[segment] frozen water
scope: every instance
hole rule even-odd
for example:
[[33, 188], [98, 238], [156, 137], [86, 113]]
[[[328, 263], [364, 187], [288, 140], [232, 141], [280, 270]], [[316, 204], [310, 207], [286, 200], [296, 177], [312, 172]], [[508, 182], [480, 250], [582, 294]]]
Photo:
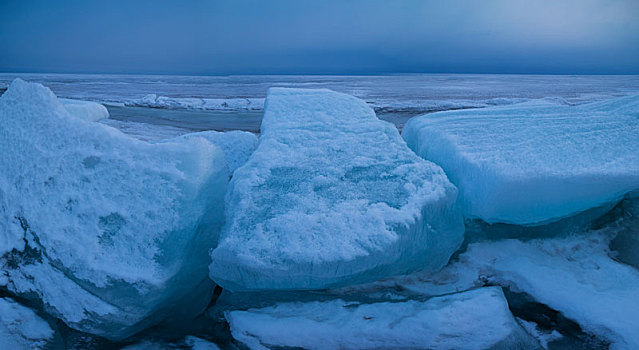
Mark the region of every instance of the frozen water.
[[[547, 97], [559, 97], [571, 103], [579, 103], [639, 92], [639, 76], [565, 76], [462, 74], [410, 74], [379, 76], [190, 76], [37, 74], [22, 74], [0, 73], [0, 89], [18, 77], [46, 84], [60, 97], [122, 104], [141, 100], [150, 93], [149, 102], [166, 101], [161, 107], [168, 108], [208, 107], [226, 110], [237, 107], [242, 110], [248, 106], [247, 99], [258, 103], [250, 105], [260, 109], [269, 87], [315, 88], [326, 88], [358, 97], [369, 103], [379, 112], [403, 111], [416, 113], [459, 108], [482, 107], [500, 104], [506, 104]], [[205, 100], [218, 101], [207, 105]]]
[[283, 347], [313, 349], [373, 349], [388, 348], [469, 349], [531, 349], [540, 348], [539, 344], [523, 331], [510, 312], [500, 287], [487, 287], [461, 293], [438, 297], [423, 301], [384, 302], [369, 304], [352, 303], [339, 300], [324, 302], [294, 303], [283, 303], [270, 307], [229, 312], [225, 315], [229, 322], [233, 336], [251, 348]]
[[613, 347], [617, 349], [639, 349], [639, 299], [636, 294], [639, 289], [639, 271], [631, 267], [614, 261], [607, 254], [608, 238], [592, 233], [587, 237], [574, 237], [524, 242], [516, 240], [508, 240], [491, 243], [482, 243], [470, 245], [465, 255], [469, 265], [477, 267], [482, 275], [487, 276], [494, 282], [510, 286], [527, 293], [540, 302], [547, 305], [579, 323], [585, 330], [613, 342]]
[[374, 112], [362, 101], [350, 96], [325, 90], [277, 89], [269, 92], [259, 145], [247, 163], [235, 172], [227, 196], [226, 220], [218, 247], [212, 252], [211, 277], [216, 283], [233, 290], [250, 289], [313, 289], [354, 280], [372, 280], [391, 274], [407, 272], [417, 268], [440, 269], [462, 242], [463, 228], [460, 213], [455, 205], [456, 191], [439, 167], [421, 159], [409, 150], [393, 126], [376, 118]]
[[223, 198], [228, 178], [226, 160], [221, 150], [204, 137], [193, 137], [154, 144], [135, 140], [108, 126], [79, 119], [68, 113], [52, 92], [43, 86], [16, 80], [0, 99], [0, 170], [0, 220], [1, 266], [4, 273], [0, 278], [0, 285], [16, 293], [40, 299], [46, 311], [60, 318], [73, 328], [114, 339], [125, 337], [159, 321], [169, 312], [175, 320], [182, 314], [198, 312], [207, 305], [213, 287], [207, 276], [208, 250], [217, 241], [222, 215]]
[[264, 105], [264, 98], [239, 98], [223, 99], [201, 98], [174, 98], [149, 94], [140, 99], [132, 100], [125, 103], [128, 106], [137, 106], [157, 108], [178, 109], [192, 109], [215, 110], [262, 110]]
[[255, 150], [258, 140], [257, 136], [253, 133], [242, 131], [216, 132], [217, 131], [205, 131], [203, 132], [193, 133], [182, 136], [184, 138], [200, 137], [205, 139], [216, 145], [224, 152], [227, 162], [230, 174], [232, 175], [235, 170], [244, 164]]
[[489, 223], [502, 222], [523, 225], [540, 225], [592, 208], [618, 201], [628, 192], [639, 188], [639, 117], [639, 95], [606, 102], [573, 106], [560, 105], [546, 101], [525, 103], [510, 106], [461, 111], [445, 112], [417, 117], [407, 123], [402, 134], [409, 146], [424, 158], [439, 164], [458, 187], [465, 214], [472, 218], [479, 218]]
[[17, 303], [11, 299], [0, 297], [0, 345], [3, 349], [20, 350], [44, 349], [47, 345], [54, 337], [54, 332], [46, 321], [41, 318], [32, 310]]
[[105, 106], [99, 103], [88, 101], [84, 101], [68, 99], [59, 99], [59, 100], [67, 111], [72, 115], [77, 118], [83, 119], [87, 121], [96, 121], [109, 118], [109, 113]]

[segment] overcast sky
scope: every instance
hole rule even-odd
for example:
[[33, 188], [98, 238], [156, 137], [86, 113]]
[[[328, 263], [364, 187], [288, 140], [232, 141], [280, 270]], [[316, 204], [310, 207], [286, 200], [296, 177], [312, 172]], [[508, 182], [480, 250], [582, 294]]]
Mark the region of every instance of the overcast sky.
[[413, 72], [598, 74], [614, 73], [639, 74], [639, 0], [569, 0], [525, 1], [521, 0], [363, 1], [305, 1], [301, 0], [225, 1], [184, 0], [180, 1], [63, 1], [0, 0], [0, 71], [17, 72], [167, 73], [172, 74], [231, 74], [312, 73], [361, 74]]

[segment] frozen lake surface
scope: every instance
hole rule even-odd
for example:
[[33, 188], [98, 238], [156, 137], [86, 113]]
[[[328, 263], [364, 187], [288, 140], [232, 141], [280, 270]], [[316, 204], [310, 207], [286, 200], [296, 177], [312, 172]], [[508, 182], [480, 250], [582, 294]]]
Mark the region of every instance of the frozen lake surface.
[[115, 75], [37, 74], [15, 74], [1, 73], [0, 78], [0, 90], [4, 90], [17, 77], [46, 85], [59, 97], [101, 102], [107, 105], [112, 119], [111, 124], [124, 130], [139, 129], [138, 123], [155, 124], [154, 132], [163, 133], [211, 130], [242, 130], [258, 132], [263, 110], [263, 102], [269, 87], [325, 88], [355, 96], [362, 99], [372, 106], [380, 118], [391, 122], [401, 129], [407, 120], [414, 116], [437, 111], [494, 106], [545, 98], [560, 99], [569, 104], [577, 104], [624, 95], [639, 93], [639, 76], [561, 76], [513, 75], [423, 74], [372, 76], [183, 76]]

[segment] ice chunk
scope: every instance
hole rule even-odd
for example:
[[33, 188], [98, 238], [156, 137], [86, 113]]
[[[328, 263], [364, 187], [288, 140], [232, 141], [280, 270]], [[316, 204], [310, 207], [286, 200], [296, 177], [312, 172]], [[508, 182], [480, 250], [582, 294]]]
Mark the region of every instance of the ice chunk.
[[0, 298], [0, 344], [3, 349], [13, 349], [17, 350], [24, 349], [44, 349], [47, 345], [54, 337], [54, 332], [46, 321], [41, 318], [32, 310], [17, 303], [11, 299], [7, 298]]
[[109, 118], [109, 113], [105, 106], [99, 103], [89, 101], [85, 101], [68, 99], [59, 99], [59, 100], [67, 111], [72, 115], [77, 118], [83, 119], [87, 121], [96, 121]]
[[472, 244], [464, 255], [467, 265], [475, 268], [492, 282], [510, 286], [529, 294], [538, 301], [547, 305], [579, 323], [584, 330], [611, 341], [616, 349], [639, 349], [639, 299], [636, 294], [639, 289], [639, 271], [633, 268], [616, 262], [607, 256], [608, 240], [599, 234], [590, 232], [588, 238], [574, 237], [523, 242], [516, 240]]
[[639, 95], [606, 102], [572, 106], [559, 105], [545, 101], [524, 103], [510, 106], [439, 113], [421, 116], [409, 121], [403, 131], [403, 137], [411, 148], [423, 157], [440, 165], [459, 189], [461, 201], [466, 215], [472, 218], [479, 218], [489, 223], [502, 222], [523, 225], [540, 225], [621, 199], [625, 193], [639, 188], [639, 120]]
[[523, 331], [510, 312], [500, 287], [486, 287], [462, 293], [433, 298], [424, 302], [420, 301], [386, 302], [367, 304], [354, 303], [337, 300], [325, 302], [285, 303], [266, 308], [227, 312], [226, 317], [229, 322], [233, 337], [254, 349], [270, 347], [283, 347], [311, 349], [366, 349], [417, 348], [440, 349], [531, 349], [540, 348], [539, 344]]
[[201, 137], [151, 144], [133, 139], [110, 127], [72, 117], [51, 91], [43, 86], [16, 80], [0, 99], [0, 179], [1, 227], [9, 229], [3, 235], [0, 285], [26, 297], [38, 297], [44, 304], [44, 309], [74, 328], [113, 339], [123, 338], [161, 320], [170, 312], [172, 317], [198, 312], [207, 305], [213, 287], [207, 275], [209, 259], [208, 250], [217, 240], [222, 218], [223, 198], [228, 177], [225, 157], [218, 147]]
[[201, 137], [220, 147], [220, 148], [225, 154], [230, 173], [231, 175], [238, 168], [244, 164], [255, 150], [258, 139], [255, 134], [248, 132], [236, 130], [238, 131], [219, 132], [215, 131], [207, 131], [188, 134], [181, 136], [185, 138], [197, 137]]
[[258, 148], [245, 165], [237, 169], [230, 184], [227, 205], [226, 220], [218, 247], [212, 252], [211, 279], [232, 290], [255, 289], [302, 289], [319, 288], [355, 280], [373, 280], [387, 275], [407, 272], [417, 268], [440, 269], [460, 244], [463, 234], [461, 216], [455, 204], [456, 190], [439, 167], [421, 159], [408, 149], [393, 126], [376, 118], [374, 113], [362, 100], [328, 90], [274, 89], [269, 90]]

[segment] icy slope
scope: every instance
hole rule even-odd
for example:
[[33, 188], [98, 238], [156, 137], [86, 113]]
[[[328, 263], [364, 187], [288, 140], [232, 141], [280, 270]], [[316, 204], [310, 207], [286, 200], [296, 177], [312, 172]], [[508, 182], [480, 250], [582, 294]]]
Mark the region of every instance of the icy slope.
[[444, 265], [461, 242], [463, 231], [460, 213], [455, 206], [456, 190], [439, 167], [421, 159], [409, 150], [393, 126], [376, 118], [374, 112], [362, 101], [350, 96], [326, 90], [276, 89], [269, 90], [259, 144], [249, 161], [235, 172], [227, 196], [226, 220], [219, 245], [213, 252], [210, 276], [215, 282], [233, 290], [250, 289], [298, 289], [319, 288], [352, 280], [372, 280], [391, 274], [407, 272], [417, 268], [437, 269]]
[[4, 349], [21, 350], [40, 349], [44, 349], [48, 342], [52, 340], [54, 336], [54, 331], [50, 328], [49, 324], [37, 315], [31, 310], [17, 303], [10, 298], [0, 298], [0, 347]]
[[109, 118], [109, 113], [105, 106], [99, 103], [89, 101], [85, 101], [68, 99], [58, 99], [69, 113], [77, 118], [83, 119], [87, 121], [96, 121]]
[[491, 223], [502, 222], [523, 225], [538, 225], [621, 199], [625, 193], [639, 188], [639, 95], [579, 106], [560, 105], [546, 101], [530, 102], [504, 107], [437, 113], [414, 118], [407, 123], [402, 134], [408, 145], [419, 155], [440, 165], [459, 189], [465, 215]]
[[[76, 118], [67, 111], [50, 90], [40, 85], [16, 80], [0, 99], [0, 203], [0, 268], [0, 285], [20, 294], [42, 300], [45, 309], [74, 328], [111, 338], [122, 338], [160, 320], [175, 309], [185, 313], [198, 312], [206, 306], [212, 288], [207, 276], [208, 250], [217, 240], [228, 173], [225, 157], [218, 147], [201, 137], [151, 144], [133, 139], [110, 127]], [[172, 313], [173, 318], [179, 318], [179, 313]]]
[[424, 302], [416, 301], [388, 302], [369, 304], [351, 303], [340, 300], [324, 302], [294, 303], [284, 303], [269, 307], [244, 311], [233, 311], [226, 314], [233, 336], [253, 349], [262, 349], [270, 346], [312, 349], [509, 349], [539, 349], [539, 344], [523, 331], [510, 312], [500, 287], [488, 287], [451, 295], [433, 298]]

